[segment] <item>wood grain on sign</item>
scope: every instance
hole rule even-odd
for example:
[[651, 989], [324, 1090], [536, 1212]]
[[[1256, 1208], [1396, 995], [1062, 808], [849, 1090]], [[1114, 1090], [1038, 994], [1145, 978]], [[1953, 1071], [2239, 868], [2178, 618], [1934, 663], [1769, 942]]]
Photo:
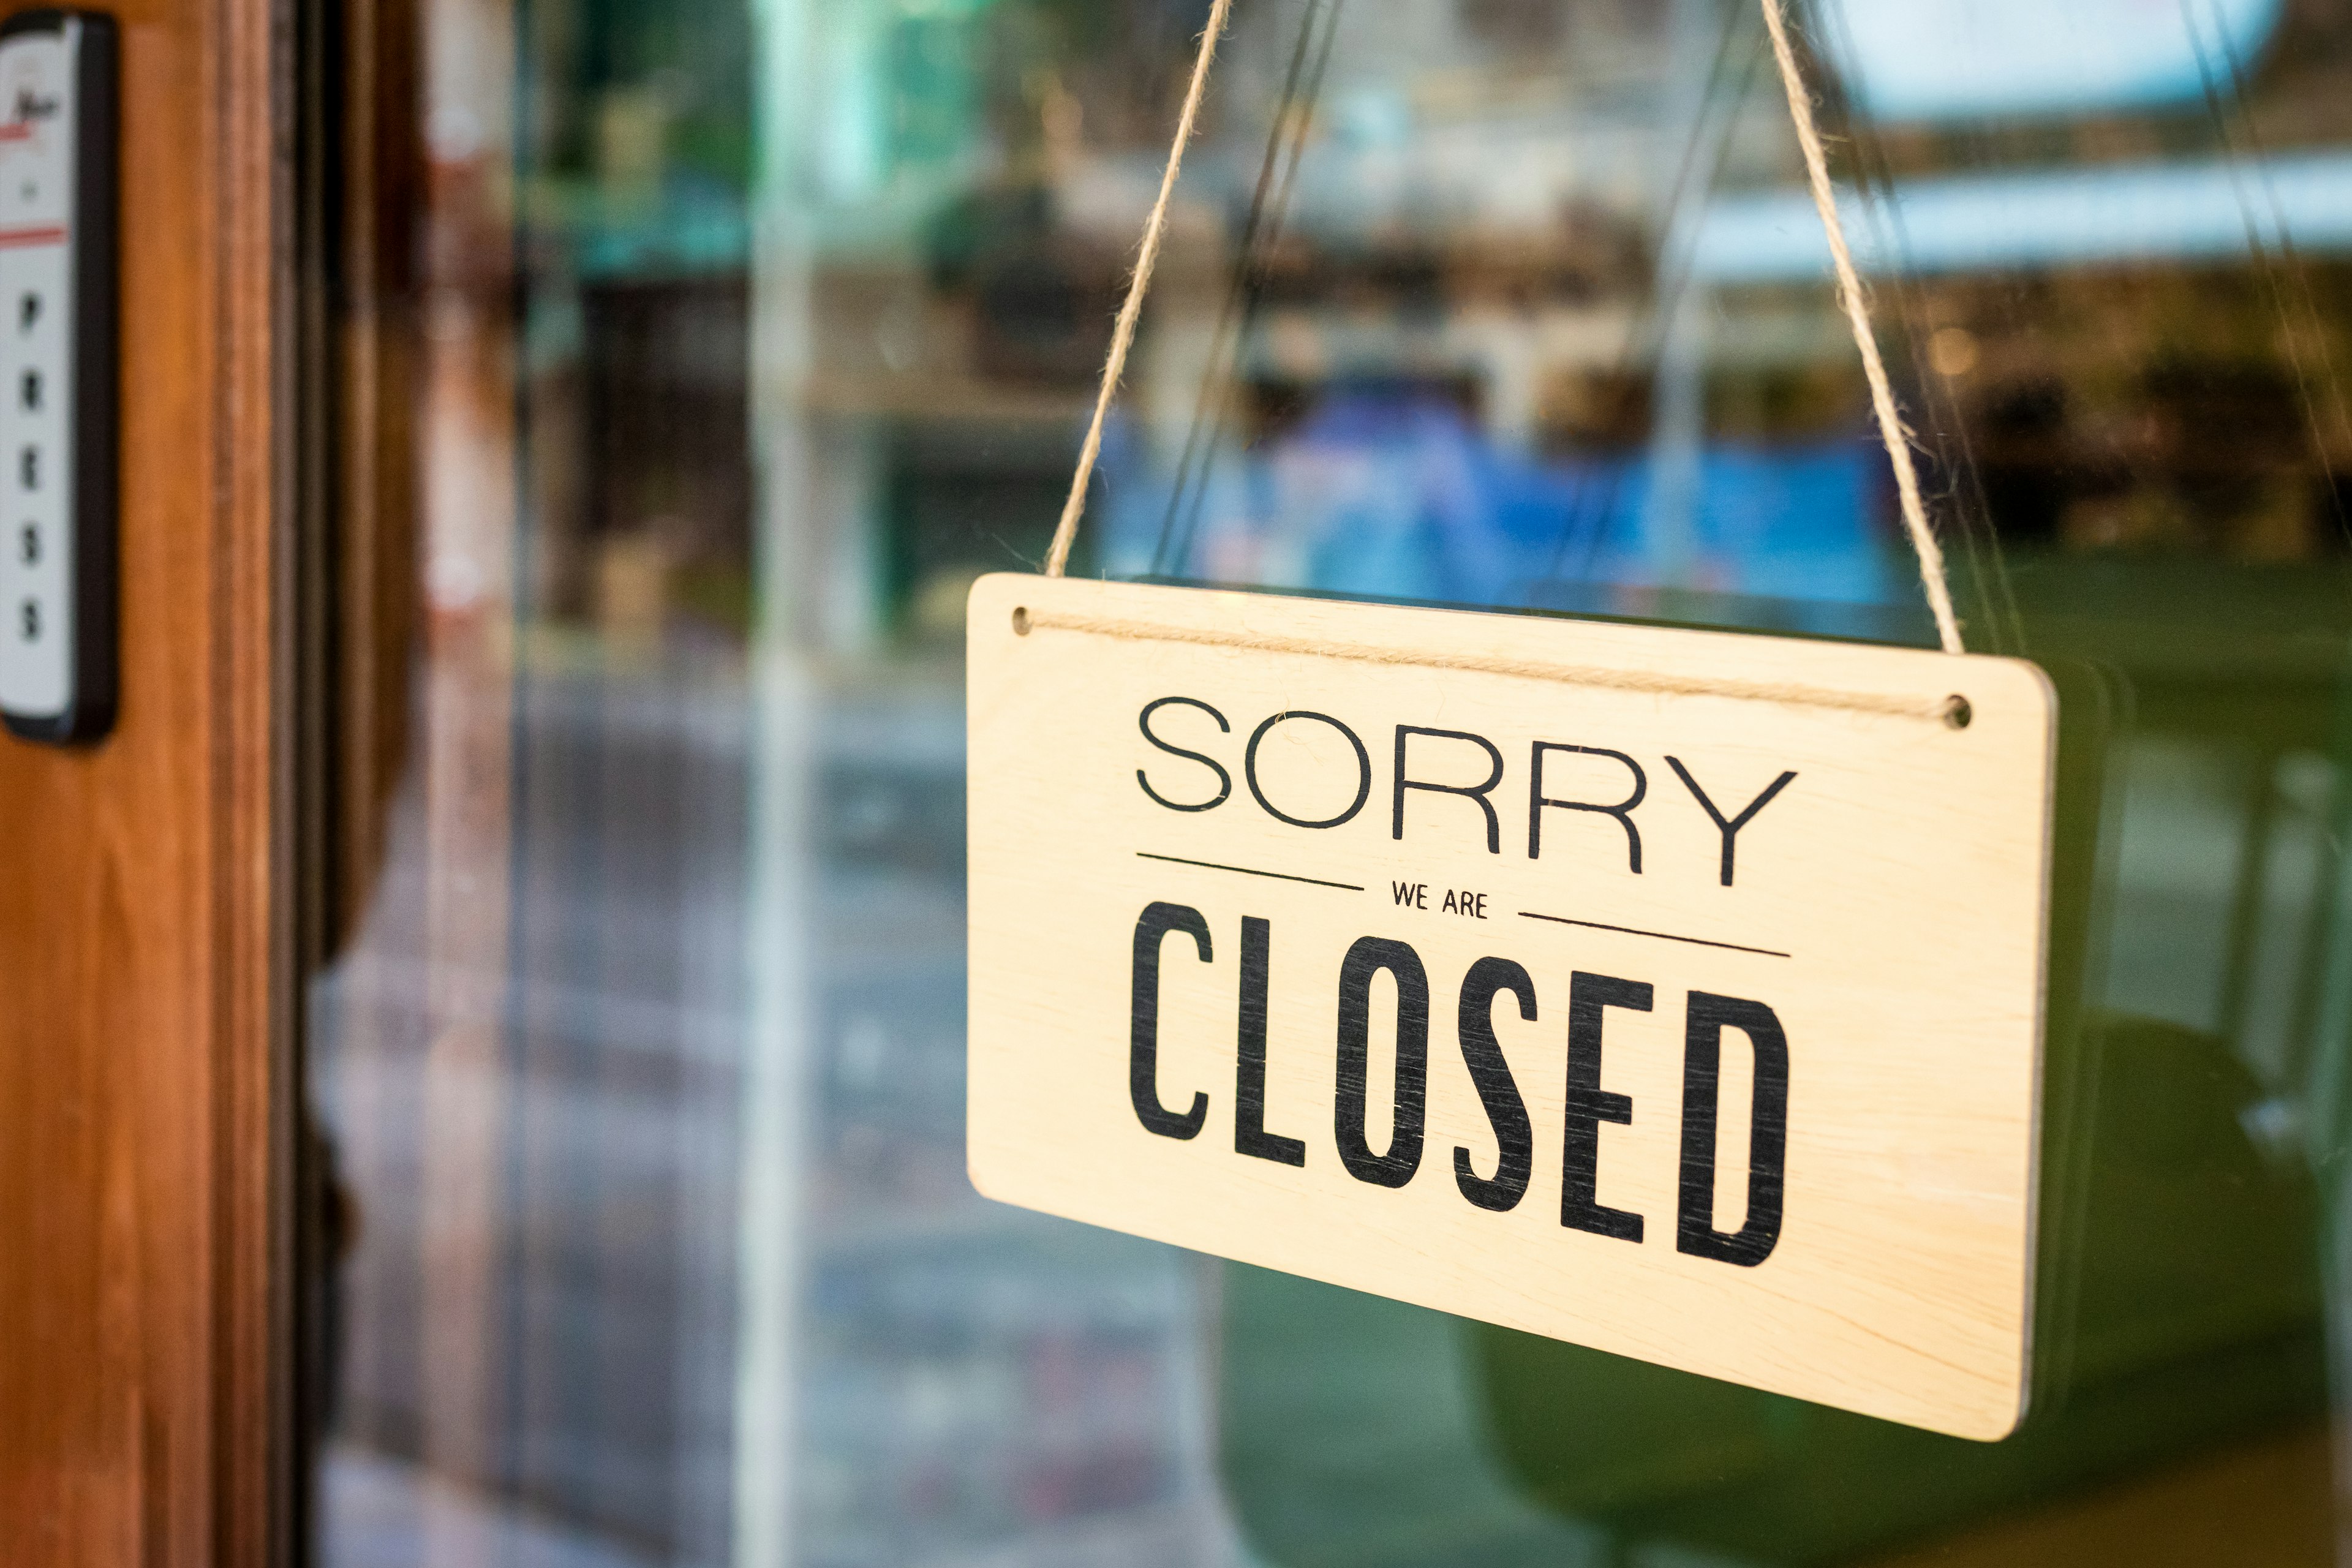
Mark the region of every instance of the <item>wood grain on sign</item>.
[[969, 618], [971, 1178], [987, 1196], [1626, 1355], [1964, 1436], [1999, 1438], [2021, 1419], [2027, 1384], [2053, 696], [2041, 671], [2021, 661], [1735, 635], [999, 574], [974, 587]]

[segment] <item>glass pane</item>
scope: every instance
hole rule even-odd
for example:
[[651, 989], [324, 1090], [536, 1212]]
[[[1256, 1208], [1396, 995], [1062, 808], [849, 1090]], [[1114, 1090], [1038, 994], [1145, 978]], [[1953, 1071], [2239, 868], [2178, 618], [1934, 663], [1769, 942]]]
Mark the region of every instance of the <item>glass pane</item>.
[[[312, 994], [313, 1110], [332, 1184], [319, 1310], [332, 1375], [316, 1554], [326, 1564], [1339, 1564], [2284, 1563], [2332, 1562], [2352, 952], [2342, 777], [2352, 584], [2352, 7], [2263, 0], [1825, 0], [1795, 8], [1854, 241], [1973, 648], [2035, 658], [2063, 693], [2033, 1416], [2003, 1445], [1948, 1440], [987, 1204], [964, 1180], [961, 609], [972, 579], [1044, 557], [1209, 4], [1199, 0], [436, 0], [425, 9], [423, 263], [414, 401], [420, 517], [407, 719], [361, 916]], [[1249, 0], [1236, 7], [1080, 536], [1074, 572], [1933, 646], [1914, 562], [1754, 0]]]

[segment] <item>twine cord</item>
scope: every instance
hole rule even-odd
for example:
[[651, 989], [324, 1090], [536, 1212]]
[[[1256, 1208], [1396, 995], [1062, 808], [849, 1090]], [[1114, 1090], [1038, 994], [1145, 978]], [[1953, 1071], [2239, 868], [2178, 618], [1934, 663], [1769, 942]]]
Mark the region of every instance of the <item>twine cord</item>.
[[[1878, 428], [1895, 476], [1903, 522], [1918, 561], [1920, 575], [1944, 652], [1957, 655], [1965, 651], [1949, 590], [1944, 557], [1931, 530], [1906, 428], [1869, 320], [1867, 299], [1851, 253], [1812, 108], [1791, 44], [1783, 0], [1759, 0], [1807, 171], [1810, 190], [1832, 251], [1839, 300], [1863, 361]], [[1220, 39], [1229, 21], [1233, 0], [1213, 0], [1156, 200], [1148, 219], [1135, 272], [1117, 321], [1088, 430], [1044, 568], [1047, 577], [1064, 576], [1099, 453], [1108, 414], [1124, 372], [1163, 240], [1167, 217]], [[1218, 640], [1238, 647], [1251, 644], [1137, 626], [1125, 634], [1170, 640]], [[1070, 629], [1121, 636], [1111, 624], [1078, 626], [1076, 617], [1059, 618]], [[1619, 684], [1608, 672], [1585, 671], [1569, 678], [1594, 677], [1589, 683]], [[1706, 689], [1725, 691], [1739, 682], [1709, 685]], [[1825, 700], [1836, 694], [1818, 693], [1798, 700]], [[1827, 705], [1853, 706], [1843, 699]]]
[[1158, 195], [1146, 225], [1136, 269], [1117, 321], [1098, 394], [1070, 489], [1046, 558], [1045, 575], [1064, 576], [1098, 456], [1108, 411], [1124, 372], [1142, 308], [1160, 254], [1168, 214], [1186, 149], [1192, 139], [1216, 49], [1229, 19], [1233, 0], [1215, 0], [1200, 47]]
[[1806, 166], [1811, 195], [1831, 247], [1838, 282], [1838, 296], [1864, 363], [1879, 431], [1895, 475], [1903, 521], [1918, 560], [1920, 574], [1944, 652], [1957, 655], [1965, 651], [1951, 599], [1943, 556], [1929, 524], [1908, 439], [1868, 314], [1866, 298], [1852, 257], [1812, 110], [1812, 100], [1802, 79], [1789, 35], [1783, 0], [1760, 0], [1791, 116]]

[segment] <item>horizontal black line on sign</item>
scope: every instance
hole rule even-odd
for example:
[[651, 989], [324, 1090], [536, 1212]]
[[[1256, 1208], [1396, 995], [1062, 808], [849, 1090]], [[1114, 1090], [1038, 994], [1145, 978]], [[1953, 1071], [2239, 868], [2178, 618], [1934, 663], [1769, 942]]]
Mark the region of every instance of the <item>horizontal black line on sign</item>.
[[1520, 910], [1521, 917], [1566, 925], [1651, 938], [1689, 944], [1780, 958], [1792, 958], [1792, 953], [1688, 937]]
[[1341, 883], [1281, 873], [1188, 859], [1144, 852], [1137, 852], [1139, 858], [1165, 862], [1336, 889], [1360, 892], [1366, 890], [1362, 886]]

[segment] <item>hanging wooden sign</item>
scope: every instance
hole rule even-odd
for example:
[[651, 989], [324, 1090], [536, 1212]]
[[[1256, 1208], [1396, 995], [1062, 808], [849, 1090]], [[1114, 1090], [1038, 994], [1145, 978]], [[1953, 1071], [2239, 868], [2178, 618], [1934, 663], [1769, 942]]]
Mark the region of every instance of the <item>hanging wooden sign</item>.
[[1972, 1438], [2009, 1433], [2025, 1403], [2054, 696], [2038, 669], [2019, 661], [1850, 645], [1003, 574], [981, 581], [970, 604], [970, 1166], [977, 1188], [997, 1199], [1685, 1370]]

